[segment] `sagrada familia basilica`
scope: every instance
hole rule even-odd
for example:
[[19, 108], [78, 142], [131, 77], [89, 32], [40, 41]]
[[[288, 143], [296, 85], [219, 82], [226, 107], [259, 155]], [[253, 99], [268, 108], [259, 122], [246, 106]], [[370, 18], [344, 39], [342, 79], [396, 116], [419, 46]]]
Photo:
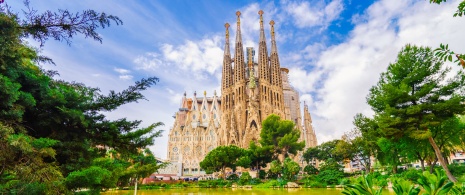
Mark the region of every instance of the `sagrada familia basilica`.
[[[225, 44], [223, 60], [221, 88], [221, 97], [214, 91], [213, 96], [207, 97], [207, 93], [199, 94], [195, 93], [189, 99], [185, 93], [179, 109], [176, 113], [173, 128], [169, 131], [168, 156], [168, 161], [181, 166], [177, 168], [184, 175], [196, 175], [204, 173], [199, 164], [208, 152], [218, 146], [231, 144], [246, 148], [251, 141], [258, 141], [260, 137], [261, 123], [266, 117], [273, 113], [279, 116], [283, 119], [292, 120], [301, 132], [300, 140], [306, 141], [306, 148], [316, 146], [317, 142], [310, 114], [307, 106], [304, 102], [303, 119], [301, 114], [299, 94], [290, 84], [288, 78], [289, 69], [281, 67], [275, 38], [274, 21], [270, 21], [271, 33], [271, 52], [269, 53], [265, 36], [263, 20], [263, 11], [260, 11], [260, 30], [258, 50], [258, 62], [254, 61], [255, 50], [251, 47], [247, 47], [244, 54], [244, 47], [242, 42], [240, 20], [241, 12], [236, 12], [237, 18], [237, 26], [236, 39], [234, 47], [234, 56], [231, 57], [229, 37], [229, 24], [225, 23]], [[296, 161], [302, 161], [301, 157], [295, 156]]]

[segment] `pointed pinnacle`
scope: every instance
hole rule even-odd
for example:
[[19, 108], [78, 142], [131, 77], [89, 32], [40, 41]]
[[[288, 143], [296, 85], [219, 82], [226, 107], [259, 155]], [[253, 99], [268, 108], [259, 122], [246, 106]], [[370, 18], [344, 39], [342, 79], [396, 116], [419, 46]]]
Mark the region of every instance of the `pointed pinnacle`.
[[228, 24], [230, 23], [226, 23], [225, 25], [226, 31], [226, 39], [229, 39], [229, 30], [228, 30], [230, 25]]

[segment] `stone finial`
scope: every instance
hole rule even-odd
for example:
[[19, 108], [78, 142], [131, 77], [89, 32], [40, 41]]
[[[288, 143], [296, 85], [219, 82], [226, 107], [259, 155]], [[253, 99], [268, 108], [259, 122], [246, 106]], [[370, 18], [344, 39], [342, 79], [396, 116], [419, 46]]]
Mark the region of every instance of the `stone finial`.
[[197, 95], [195, 90], [194, 92], [194, 96], [196, 96]]
[[216, 90], [214, 90], [214, 96], [218, 95], [217, 94]]
[[229, 23], [227, 23], [225, 24], [226, 32], [226, 39], [229, 43], [229, 39], [228, 41], [229, 37], [229, 27], [230, 27]]
[[186, 91], [184, 92], [184, 96], [187, 96]]
[[205, 97], [207, 93], [205, 89], [204, 94]]
[[271, 20], [270, 23], [270, 25], [274, 26], [275, 23], [274, 20]]
[[264, 12], [262, 11], [264, 10], [260, 10], [258, 13], [260, 16], [260, 25], [262, 29], [263, 27], [263, 16], [262, 16]]
[[240, 11], [237, 11], [236, 14], [238, 17], [242, 14], [241, 13]]

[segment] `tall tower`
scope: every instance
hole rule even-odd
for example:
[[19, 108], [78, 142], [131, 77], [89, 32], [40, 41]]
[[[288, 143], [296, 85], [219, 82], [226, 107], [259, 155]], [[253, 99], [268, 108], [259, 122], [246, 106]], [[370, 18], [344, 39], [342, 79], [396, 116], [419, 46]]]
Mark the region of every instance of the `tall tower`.
[[240, 24], [240, 18], [241, 12], [237, 11], [236, 13], [237, 17], [237, 27], [235, 48], [234, 65], [234, 78], [233, 97], [234, 103], [233, 101], [234, 108], [232, 111], [232, 117], [231, 121], [235, 121], [236, 124], [230, 124], [232, 125], [236, 125], [235, 127], [231, 127], [232, 130], [236, 130], [235, 134], [237, 135], [237, 142], [230, 142], [230, 144], [240, 145], [240, 141], [244, 137], [245, 133], [245, 125], [246, 117], [245, 113], [246, 101], [246, 85], [245, 68], [244, 51], [242, 43], [241, 31]]
[[308, 105], [304, 102], [304, 130], [303, 130], [306, 146], [305, 148], [313, 147], [317, 146], [317, 141], [315, 133], [312, 125], [312, 121], [310, 113], [308, 109]]
[[268, 52], [267, 48], [263, 22], [263, 13], [264, 13], [261, 9], [258, 13], [260, 16], [260, 31], [259, 44], [258, 55], [259, 87], [259, 92], [260, 108], [261, 120], [263, 120], [272, 112], [271, 108], [270, 99], [271, 98], [270, 91], [270, 83], [271, 77], [270, 72]]
[[275, 36], [274, 26], [275, 22], [272, 20], [270, 21], [271, 29], [271, 47], [270, 62], [271, 84], [271, 104], [274, 109], [273, 108], [273, 113], [275, 113], [284, 118], [284, 114], [283, 111], [284, 109], [283, 90], [281, 71], [280, 65]]
[[[232, 88], [234, 84], [233, 79], [233, 74], [232, 61], [230, 52], [229, 33], [229, 28], [230, 26], [228, 22], [225, 25], [226, 30], [225, 31], [225, 44], [223, 60], [222, 76], [222, 80], [221, 87], [222, 85], [221, 98], [221, 109], [223, 113], [220, 120], [226, 122], [223, 124], [227, 127], [231, 127], [231, 110], [233, 107], [233, 90]], [[218, 132], [220, 140], [219, 139], [220, 144], [229, 144], [228, 139], [229, 135], [228, 128], [224, 128]]]

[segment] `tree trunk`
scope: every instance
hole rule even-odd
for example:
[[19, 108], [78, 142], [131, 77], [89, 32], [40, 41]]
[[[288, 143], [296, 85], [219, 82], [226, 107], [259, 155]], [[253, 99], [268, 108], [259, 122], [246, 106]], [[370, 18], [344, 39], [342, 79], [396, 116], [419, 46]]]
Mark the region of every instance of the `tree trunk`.
[[137, 182], [138, 184], [137, 180], [138, 180], [136, 176], [135, 183], [135, 189], [134, 187], [135, 192], [134, 190], [134, 195], [137, 195]]
[[436, 158], [436, 160], [432, 162], [429, 168], [429, 171], [432, 175], [434, 171], [434, 166], [435, 166], [438, 160]]
[[421, 164], [422, 171], [426, 171], [425, 170], [424, 160], [422, 160], [424, 159], [420, 160], [420, 164]]
[[457, 182], [457, 179], [452, 175], [447, 166], [442, 155], [442, 154], [439, 149], [437, 145], [432, 137], [429, 137], [428, 139], [436, 154], [437, 158], [439, 161], [449, 179], [450, 180], [455, 183]]
[[222, 175], [224, 181], [226, 178], [225, 171], [225, 167], [223, 167], [222, 170]]

